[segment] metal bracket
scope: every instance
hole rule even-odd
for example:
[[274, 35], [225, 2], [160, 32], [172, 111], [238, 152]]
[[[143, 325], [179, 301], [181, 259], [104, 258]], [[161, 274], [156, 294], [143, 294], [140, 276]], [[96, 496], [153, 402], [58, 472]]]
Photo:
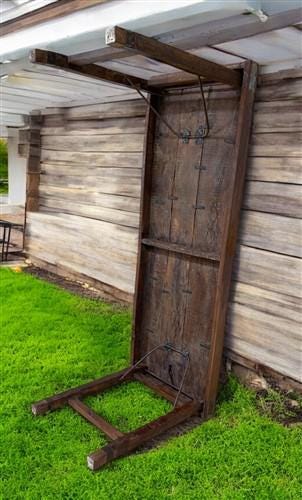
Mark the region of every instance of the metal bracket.
[[207, 167], [202, 165], [198, 165], [200, 164], [196, 165], [195, 164], [194, 168], [201, 171], [206, 171], [207, 169]]
[[205, 136], [206, 138], [207, 129], [201, 125], [201, 126], [198, 127], [195, 136], [195, 142], [198, 146], [199, 145], [203, 144], [204, 140]]
[[191, 133], [189, 129], [186, 128], [182, 131], [184, 132], [181, 132], [180, 136], [182, 139], [182, 143], [184, 144], [188, 144], [191, 137]]

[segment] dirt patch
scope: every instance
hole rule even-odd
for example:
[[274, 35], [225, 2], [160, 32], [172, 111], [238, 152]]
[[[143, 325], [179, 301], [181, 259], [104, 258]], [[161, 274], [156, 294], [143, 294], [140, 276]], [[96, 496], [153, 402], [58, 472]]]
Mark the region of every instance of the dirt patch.
[[270, 387], [266, 390], [257, 391], [256, 398], [257, 406], [261, 414], [265, 415], [273, 419], [286, 426], [290, 426], [302, 424], [302, 396], [294, 391], [283, 391], [280, 389], [275, 381], [270, 381]]
[[58, 275], [49, 271], [40, 268], [31, 264], [24, 271], [38, 278], [54, 284], [62, 288], [82, 297], [90, 299], [98, 300], [109, 303], [113, 305], [118, 305], [119, 308], [126, 307], [117, 302], [108, 299], [108, 297], [101, 291], [95, 288], [84, 282], [72, 280]]

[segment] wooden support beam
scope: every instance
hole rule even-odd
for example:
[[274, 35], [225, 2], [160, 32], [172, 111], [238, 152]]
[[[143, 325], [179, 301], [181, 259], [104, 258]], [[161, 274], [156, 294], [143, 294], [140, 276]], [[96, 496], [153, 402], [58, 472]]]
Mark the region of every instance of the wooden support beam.
[[253, 112], [253, 107], [257, 83], [257, 65], [251, 61], [245, 62], [243, 81], [240, 100], [237, 129], [234, 154], [233, 159], [235, 167], [234, 174], [229, 189], [233, 189], [232, 199], [229, 208], [226, 212], [223, 226], [224, 230], [222, 246], [222, 258], [220, 262], [218, 277], [218, 283], [216, 293], [214, 315], [212, 327], [212, 344], [209, 356], [208, 378], [205, 393], [205, 401], [204, 416], [207, 417], [213, 414], [215, 406], [224, 341], [224, 332], [232, 270], [232, 264], [235, 253], [243, 192], [248, 153], [249, 142], [251, 131]]
[[80, 386], [68, 390], [53, 396], [37, 402], [32, 405], [32, 411], [34, 415], [40, 415], [45, 413], [48, 411], [52, 411], [62, 407], [72, 398], [77, 397], [81, 397], [96, 394], [132, 378], [134, 372], [132, 372], [121, 381], [121, 378], [129, 368], [101, 378]]
[[40, 49], [33, 49], [30, 54], [30, 61], [33, 63], [58, 69], [62, 69], [68, 72], [74, 73], [96, 79], [127, 87], [128, 88], [133, 88], [129, 82], [129, 78], [134, 86], [145, 91], [151, 91], [146, 80], [133, 76], [128, 76], [122, 73], [100, 66], [92, 64], [83, 65], [79, 65], [69, 62], [68, 56], [53, 52]]
[[127, 30], [118, 26], [107, 28], [106, 35], [106, 45], [117, 48], [125, 48], [125, 47], [157, 61], [179, 69], [183, 71], [236, 87], [240, 87], [241, 83], [241, 75], [239, 71], [233, 70], [216, 63], [206, 60], [177, 48], [158, 41], [153, 38], [147, 37], [138, 33]]
[[198, 85], [198, 76], [194, 75], [181, 71], [171, 73], [158, 75], [151, 77], [148, 81], [149, 85], [159, 89], [164, 88], [169, 88], [187, 86], [191, 86]]
[[90, 407], [85, 404], [79, 399], [75, 397], [68, 400], [68, 405], [94, 426], [101, 430], [110, 440], [115, 440], [125, 435], [105, 420], [99, 415], [94, 412]]
[[115, 459], [127, 455], [151, 439], [158, 436], [164, 432], [181, 423], [192, 416], [198, 414], [201, 408], [201, 404], [194, 401], [186, 404], [151, 422], [144, 426], [139, 428], [134, 431], [127, 434], [91, 454], [87, 458], [88, 467], [92, 470], [96, 470]]

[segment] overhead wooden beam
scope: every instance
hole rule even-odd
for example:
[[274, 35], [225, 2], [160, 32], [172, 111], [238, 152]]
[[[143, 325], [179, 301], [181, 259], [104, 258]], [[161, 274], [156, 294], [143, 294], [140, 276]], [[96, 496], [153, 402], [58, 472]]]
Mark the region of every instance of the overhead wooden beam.
[[198, 85], [198, 76], [194, 75], [181, 71], [171, 73], [158, 75], [151, 77], [148, 81], [150, 85], [154, 87], [159, 89], [164, 88], [169, 88], [186, 86], [193, 85]]
[[241, 75], [238, 71], [227, 68], [219, 64], [206, 60], [177, 48], [163, 43], [135, 32], [133, 32], [117, 26], [106, 29], [106, 44], [112, 47], [119, 48], [128, 48], [157, 61], [179, 69], [183, 71], [236, 87], [240, 87], [241, 83]]
[[19, 30], [31, 27], [38, 24], [63, 16], [100, 4], [108, 2], [110, 0], [60, 0], [35, 10], [32, 10], [18, 17], [1, 23], [0, 32], [2, 37], [10, 33], [14, 33]]
[[[154, 36], [156, 40], [184, 50], [191, 50], [198, 49], [203, 47], [216, 45], [249, 37], [290, 26], [301, 20], [301, 9], [292, 9], [285, 12], [271, 15], [265, 23], [260, 21], [259, 18], [253, 15], [245, 15], [241, 14], [222, 19], [200, 24], [190, 27], [178, 29]], [[125, 48], [117, 49], [113, 47], [104, 47], [69, 56], [70, 62], [78, 64], [85, 64], [97, 62], [103, 62], [130, 57], [135, 52]]]
[[100, 66], [92, 64], [82, 65], [77, 65], [69, 62], [68, 56], [53, 52], [40, 49], [33, 49], [30, 54], [30, 62], [41, 65], [64, 70], [67, 72], [75, 73], [80, 75], [89, 77], [127, 87], [132, 89], [132, 87], [129, 81], [130, 79], [134, 86], [142, 90], [151, 91], [146, 80], [130, 75], [129, 76], [119, 72]]

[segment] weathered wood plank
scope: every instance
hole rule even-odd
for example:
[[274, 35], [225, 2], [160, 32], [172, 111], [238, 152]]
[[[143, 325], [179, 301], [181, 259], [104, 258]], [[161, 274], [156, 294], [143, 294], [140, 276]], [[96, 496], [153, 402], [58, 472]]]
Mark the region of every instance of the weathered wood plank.
[[257, 248], [264, 249], [283, 254], [300, 257], [302, 256], [301, 247], [301, 239], [302, 221], [298, 219], [271, 214], [244, 210], [242, 213], [240, 239], [243, 244]]
[[58, 203], [64, 203], [68, 206], [69, 202], [89, 205], [93, 206], [109, 208], [117, 210], [124, 210], [138, 215], [139, 210], [139, 198], [137, 197], [101, 193], [92, 191], [91, 193], [84, 188], [80, 190], [78, 189], [68, 189], [55, 187], [51, 187], [46, 184], [45, 186], [40, 181], [39, 192], [40, 201], [42, 205], [52, 207], [58, 207]]
[[[43, 185], [55, 186], [70, 189], [85, 189], [85, 185], [88, 193], [98, 192], [95, 188], [95, 183], [99, 181], [103, 193], [104, 192], [111, 192], [109, 193], [132, 195], [132, 190], [133, 188], [133, 193], [137, 193], [139, 188], [137, 178], [126, 177], [120, 176], [115, 176], [110, 179], [108, 176], [97, 175], [95, 176], [86, 174], [88, 175], [86, 177], [78, 175], [74, 176], [52, 175], [42, 174], [41, 177]], [[133, 182], [134, 185], [130, 185], [130, 192], [125, 193], [125, 190], [121, 189], [119, 183], [123, 183], [124, 179], [126, 184]]]
[[134, 165], [134, 168], [115, 167], [106, 167], [96, 166], [92, 164], [84, 165], [81, 163], [73, 163], [61, 161], [55, 162], [44, 162], [41, 165], [41, 172], [45, 175], [65, 176], [68, 177], [69, 175], [81, 177], [85, 178], [88, 174], [96, 177], [101, 176], [103, 181], [104, 178], [121, 178], [126, 180], [129, 179], [133, 180], [137, 179], [141, 179], [141, 165]]
[[302, 158], [280, 157], [282, 158], [274, 157], [250, 157], [248, 162], [247, 179], [251, 180], [280, 183], [302, 184]]
[[[131, 265], [117, 265], [109, 253], [97, 259], [94, 254], [94, 259], [88, 259], [90, 248], [87, 246], [83, 248], [83, 252], [79, 255], [73, 251], [78, 241], [74, 240], [71, 245], [58, 250], [54, 246], [50, 247], [51, 241], [41, 242], [41, 246], [37, 243], [39, 235], [35, 235], [35, 243], [29, 243], [26, 250], [29, 255], [56, 266], [58, 264], [66, 269], [78, 274], [87, 276], [129, 294], [133, 294], [134, 288], [134, 276], [135, 262]], [[70, 255], [74, 256], [71, 263]]]
[[277, 69], [273, 72], [266, 72], [268, 68], [262, 67], [262, 71], [258, 78], [258, 83], [260, 87], [267, 85], [271, 85], [273, 83], [278, 83], [283, 80], [293, 79], [302, 77], [302, 67], [295, 67], [287, 69]]
[[[61, 234], [62, 239], [66, 238], [67, 244], [69, 235], [76, 239], [80, 233], [84, 244], [90, 245], [98, 251], [108, 252], [112, 251], [112, 258], [117, 254], [129, 255], [132, 259], [136, 256], [137, 250], [136, 246], [137, 242], [137, 230], [114, 224], [81, 217], [68, 214], [42, 214], [36, 213], [30, 215], [28, 222], [32, 222], [31, 230], [38, 234], [47, 235], [50, 229], [56, 234]], [[101, 234], [102, 238], [96, 240], [96, 234]]]
[[124, 153], [119, 152], [101, 153], [77, 152], [76, 153], [68, 151], [55, 151], [43, 149], [41, 151], [41, 162], [67, 162], [85, 165], [91, 165], [105, 167], [117, 167], [134, 168], [141, 167], [142, 163], [142, 152]]
[[96, 119], [103, 120], [109, 118], [115, 118], [144, 117], [146, 112], [146, 104], [142, 99], [136, 100], [124, 101], [122, 105], [118, 102], [117, 102], [78, 106], [73, 107], [67, 110], [65, 115], [67, 120], [80, 120], [89, 119], [87, 120]]
[[296, 322], [291, 320], [271, 315], [265, 312], [248, 307], [242, 304], [235, 303], [230, 306], [228, 317], [227, 331], [232, 333], [226, 337], [226, 346], [242, 355], [275, 369], [279, 372], [298, 380], [302, 380], [301, 375], [301, 330]]
[[256, 103], [253, 119], [253, 133], [278, 132], [295, 132], [302, 131], [302, 102], [296, 99], [296, 100], [261, 102]]
[[57, 135], [61, 136], [88, 135], [127, 134], [131, 134], [144, 133], [144, 129], [145, 117], [140, 117], [134, 118], [128, 117], [126, 118], [111, 118], [99, 120], [71, 120], [66, 122], [66, 126], [44, 126], [41, 130], [41, 135]]
[[272, 157], [302, 157], [302, 152], [301, 143], [302, 137], [302, 133], [298, 132], [294, 133], [283, 132], [282, 134], [278, 133], [269, 133], [253, 134], [251, 138], [249, 153], [249, 156]]
[[272, 324], [276, 321], [278, 317], [288, 319], [296, 323], [296, 332], [298, 332], [302, 319], [302, 311], [300, 298], [281, 293], [278, 291], [267, 290], [263, 288], [240, 282], [233, 281], [230, 298], [230, 302], [244, 305], [257, 311], [258, 310], [270, 314], [276, 318]]
[[298, 218], [302, 218], [302, 187], [298, 185], [278, 183], [270, 182], [250, 181], [246, 183], [244, 200], [243, 201], [243, 207], [251, 210], [276, 214]]
[[53, 196], [62, 199], [66, 198], [66, 200], [70, 199], [87, 202], [88, 201], [93, 204], [100, 202], [102, 205], [102, 195], [114, 195], [120, 197], [126, 197], [138, 199], [140, 195], [140, 188], [139, 181], [135, 176], [134, 178], [130, 177], [116, 176], [111, 179], [106, 176], [96, 176], [95, 181], [100, 183], [100, 189], [96, 190], [92, 184], [86, 187], [84, 181], [82, 184], [78, 183], [72, 187], [65, 182], [64, 181], [64, 176], [48, 176], [44, 174], [41, 174], [40, 181], [40, 195]]
[[302, 92], [301, 79], [297, 78], [298, 79], [288, 79], [280, 81], [275, 82], [271, 84], [260, 86], [257, 90], [256, 101], [271, 101], [288, 100], [300, 98], [302, 97]]
[[72, 136], [42, 136], [42, 148], [49, 150], [61, 151], [84, 152], [138, 152], [142, 151], [143, 145], [143, 134], [121, 134], [119, 135], [113, 135], [95, 136], [91, 135], [85, 136], [78, 135]]
[[71, 214], [112, 223], [128, 227], [138, 228], [139, 222], [139, 215], [136, 213], [104, 207], [76, 202], [69, 201], [68, 203], [64, 200], [51, 200], [50, 202], [46, 199], [40, 198], [39, 202], [40, 212], [63, 213]]
[[301, 259], [271, 252], [270, 249], [266, 251], [242, 245], [239, 245], [237, 251], [233, 272], [233, 281], [236, 281], [281, 294], [291, 297], [297, 297], [300, 301], [302, 294], [301, 286], [302, 264]]

